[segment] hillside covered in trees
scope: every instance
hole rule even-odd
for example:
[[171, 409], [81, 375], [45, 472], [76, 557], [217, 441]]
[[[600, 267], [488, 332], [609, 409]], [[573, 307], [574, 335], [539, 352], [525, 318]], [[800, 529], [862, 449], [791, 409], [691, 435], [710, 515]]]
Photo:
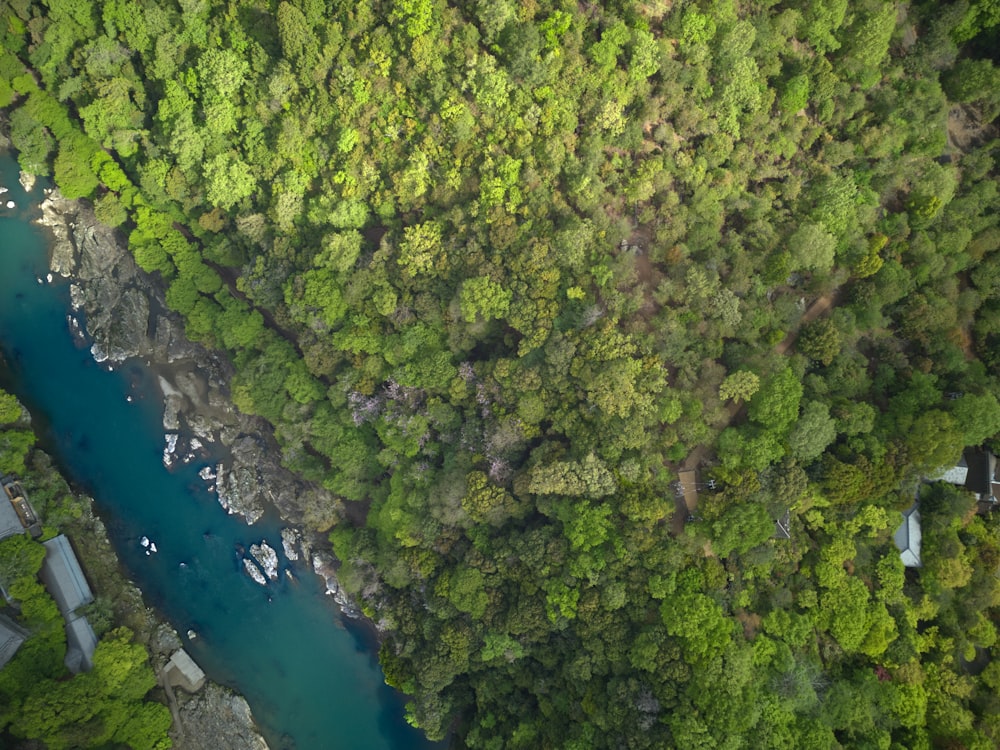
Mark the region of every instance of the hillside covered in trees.
[[[1000, 8], [994, 0], [900, 3], [866, 0], [567, 3], [550, 0], [229, 0], [3, 0], [0, 100], [23, 168], [53, 177], [65, 195], [91, 200], [100, 219], [121, 229], [141, 266], [161, 279], [191, 338], [226, 351], [237, 369], [231, 392], [238, 407], [272, 422], [286, 465], [342, 498], [334, 507], [301, 507], [301, 521], [330, 535], [345, 585], [385, 634], [380, 657], [389, 681], [410, 695], [409, 718], [429, 734], [468, 748], [993, 748], [1000, 744], [1000, 661], [994, 660], [1000, 611], [1000, 524], [965, 491], [920, 479], [956, 462], [965, 446], [1000, 445], [1000, 235], [996, 165]], [[921, 496], [924, 567], [905, 571], [891, 535], [917, 494]], [[713, 481], [691, 520], [676, 508], [676, 480], [682, 464]], [[788, 538], [775, 538], [775, 521], [788, 512]]]

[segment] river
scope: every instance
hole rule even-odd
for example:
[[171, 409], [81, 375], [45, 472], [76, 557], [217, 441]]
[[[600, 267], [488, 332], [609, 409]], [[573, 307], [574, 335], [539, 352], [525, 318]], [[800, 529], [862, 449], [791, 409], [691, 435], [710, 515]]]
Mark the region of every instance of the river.
[[[68, 327], [69, 295], [68, 282], [37, 283], [47, 275], [47, 244], [42, 230], [30, 223], [38, 214], [41, 188], [26, 196], [18, 183], [16, 162], [8, 155], [0, 154], [0, 184], [10, 189], [0, 197], [0, 348], [6, 360], [5, 384], [29, 407], [48, 447], [68, 477], [91, 493], [126, 570], [143, 592], [146, 602], [163, 613], [182, 634], [192, 628], [199, 636], [185, 646], [211, 679], [233, 687], [246, 696], [257, 722], [273, 750], [398, 750], [433, 747], [404, 722], [401, 696], [385, 685], [369, 632], [343, 617], [306, 564], [280, 561], [298, 577], [295, 583], [284, 576], [264, 589], [243, 573], [239, 551], [264, 539], [281, 554], [280, 521], [272, 513], [251, 527], [222, 510], [197, 473], [210, 459], [169, 471], [163, 467], [162, 403], [154, 375], [136, 361], [113, 371], [93, 360], [86, 346], [77, 346]], [[146, 535], [159, 549], [149, 556], [139, 541]]]

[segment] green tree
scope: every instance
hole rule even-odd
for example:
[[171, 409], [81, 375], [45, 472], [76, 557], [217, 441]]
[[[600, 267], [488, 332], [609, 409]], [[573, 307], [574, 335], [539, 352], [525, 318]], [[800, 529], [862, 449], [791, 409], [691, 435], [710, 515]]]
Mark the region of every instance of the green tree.
[[963, 435], [963, 443], [967, 446], [978, 446], [995, 437], [1000, 431], [1000, 404], [994, 394], [990, 393], [980, 394], [964, 394], [951, 403], [950, 413], [954, 418]]
[[68, 198], [85, 198], [91, 196], [100, 183], [89, 163], [94, 152], [93, 145], [86, 139], [81, 136], [73, 139], [61, 141], [54, 165], [54, 178], [64, 196]]
[[791, 255], [793, 268], [803, 270], [825, 272], [833, 267], [836, 244], [836, 239], [826, 228], [823, 224], [814, 222], [803, 222], [788, 239], [788, 248]]
[[204, 178], [206, 182], [206, 197], [214, 205], [227, 210], [237, 203], [253, 194], [257, 188], [256, 182], [250, 168], [236, 152], [228, 151], [217, 155], [204, 164]]
[[958, 424], [951, 415], [940, 410], [935, 409], [922, 414], [915, 419], [909, 429], [905, 439], [909, 459], [917, 467], [927, 470], [931, 470], [952, 465], [964, 446], [964, 440]]
[[0, 542], [0, 585], [9, 592], [14, 582], [24, 578], [33, 578], [40, 569], [45, 555], [45, 548], [24, 534], [20, 534], [8, 538]]
[[836, 422], [830, 415], [829, 407], [825, 404], [818, 401], [808, 400], [804, 405], [798, 420], [789, 434], [788, 439], [792, 455], [806, 464], [816, 460], [834, 440], [836, 436]]
[[842, 339], [841, 334], [835, 323], [829, 318], [822, 318], [806, 325], [802, 329], [795, 345], [801, 353], [825, 365], [830, 365], [836, 356], [840, 353], [842, 346]]
[[802, 385], [789, 366], [766, 380], [759, 391], [751, 399], [748, 411], [750, 419], [775, 432], [781, 433], [789, 427], [797, 416], [803, 391]]
[[744, 554], [753, 548], [761, 544], [774, 535], [775, 529], [774, 521], [763, 506], [753, 503], [739, 503], [733, 505], [718, 519], [712, 523], [712, 551], [724, 559], [734, 552], [738, 554]]
[[660, 610], [663, 621], [669, 634], [680, 639], [684, 645], [684, 660], [693, 665], [703, 664], [720, 654], [728, 646], [733, 633], [733, 621], [728, 618], [716, 602], [704, 594], [698, 593], [683, 593], [668, 597], [662, 604]]
[[441, 245], [443, 229], [438, 222], [427, 222], [406, 227], [399, 248], [398, 264], [411, 276], [417, 276], [423, 274], [433, 274], [434, 270], [445, 258]]
[[6, 392], [0, 390], [0, 425], [11, 424], [20, 420], [22, 416], [22, 408], [16, 397]]
[[760, 385], [760, 379], [755, 373], [745, 370], [739, 370], [727, 376], [719, 387], [719, 398], [725, 400], [731, 399], [747, 401], [755, 395]]
[[503, 318], [508, 312], [512, 296], [512, 292], [486, 276], [479, 276], [467, 280], [463, 283], [460, 295], [460, 300], [462, 315], [466, 322], [473, 323], [479, 317], [485, 320]]

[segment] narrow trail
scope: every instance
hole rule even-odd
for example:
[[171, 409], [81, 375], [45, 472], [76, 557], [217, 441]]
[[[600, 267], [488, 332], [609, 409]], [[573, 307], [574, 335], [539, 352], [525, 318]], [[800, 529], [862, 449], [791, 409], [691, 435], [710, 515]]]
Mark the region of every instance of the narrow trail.
[[178, 702], [167, 674], [161, 669], [157, 674], [157, 678], [166, 695], [173, 720], [173, 729], [176, 734], [175, 739], [183, 744], [185, 738], [183, 725], [180, 716]]
[[[825, 294], [818, 298], [811, 304], [797, 324], [774, 348], [775, 354], [784, 355], [791, 348], [797, 339], [803, 326], [813, 321], [831, 309], [835, 305], [836, 291]], [[681, 471], [695, 470], [703, 463], [710, 453], [710, 447], [706, 445], [699, 445], [690, 453], [681, 465]], [[746, 408], [746, 403], [742, 401], [728, 403], [726, 407], [726, 415], [722, 426], [729, 426], [741, 416]]]
[[[834, 306], [836, 290], [820, 296], [811, 304], [797, 324], [774, 348], [775, 354], [784, 355], [791, 348], [797, 339], [802, 327], [827, 312]], [[671, 534], [676, 537], [682, 534], [688, 517], [696, 513], [698, 497], [695, 492], [675, 498], [675, 511], [670, 520]], [[686, 458], [680, 468], [681, 472], [694, 471], [705, 462], [711, 453], [710, 446], [703, 444], [696, 447]], [[722, 426], [727, 427], [734, 423], [746, 411], [746, 403], [742, 401], [727, 403]], [[714, 556], [709, 542], [705, 542], [704, 553], [706, 557]]]

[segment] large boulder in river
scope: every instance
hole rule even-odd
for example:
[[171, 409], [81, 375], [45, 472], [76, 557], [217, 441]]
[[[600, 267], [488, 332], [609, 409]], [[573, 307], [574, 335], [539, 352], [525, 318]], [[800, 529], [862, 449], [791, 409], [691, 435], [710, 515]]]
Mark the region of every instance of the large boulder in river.
[[232, 457], [230, 466], [220, 465], [218, 469], [217, 490], [219, 501], [228, 512], [243, 516], [249, 524], [254, 524], [264, 514], [265, 490], [260, 469], [261, 464], [265, 462], [262, 450], [255, 438], [243, 435], [231, 444]]
[[41, 204], [42, 217], [37, 222], [49, 228], [52, 234], [52, 246], [50, 260], [50, 267], [52, 271], [66, 277], [71, 276], [76, 269], [77, 262], [75, 245], [70, 238], [71, 226], [75, 221], [79, 202], [63, 198], [57, 190], [53, 190]]
[[52, 271], [66, 277], [74, 276], [73, 303], [86, 313], [87, 329], [93, 340], [92, 351], [97, 361], [109, 360], [119, 362], [131, 357], [148, 355], [153, 349], [149, 334], [151, 298], [162, 305], [162, 301], [144, 284], [134, 259], [112, 229], [99, 223], [91, 210], [82, 203], [65, 199], [54, 189], [41, 204], [42, 217], [38, 222], [52, 231], [53, 239], [50, 267]]
[[[120, 294], [114, 284], [103, 281], [94, 281], [87, 306], [87, 328], [93, 340], [91, 349], [96, 361], [112, 360], [119, 363], [129, 358], [148, 354], [149, 346], [146, 334], [150, 309], [148, 300], [142, 292], [135, 288], [129, 288]], [[110, 312], [103, 312], [102, 304], [110, 305]]]
[[250, 552], [251, 556], [255, 559], [266, 576], [272, 580], [278, 580], [279, 560], [276, 552], [265, 540], [260, 543], [251, 545]]

